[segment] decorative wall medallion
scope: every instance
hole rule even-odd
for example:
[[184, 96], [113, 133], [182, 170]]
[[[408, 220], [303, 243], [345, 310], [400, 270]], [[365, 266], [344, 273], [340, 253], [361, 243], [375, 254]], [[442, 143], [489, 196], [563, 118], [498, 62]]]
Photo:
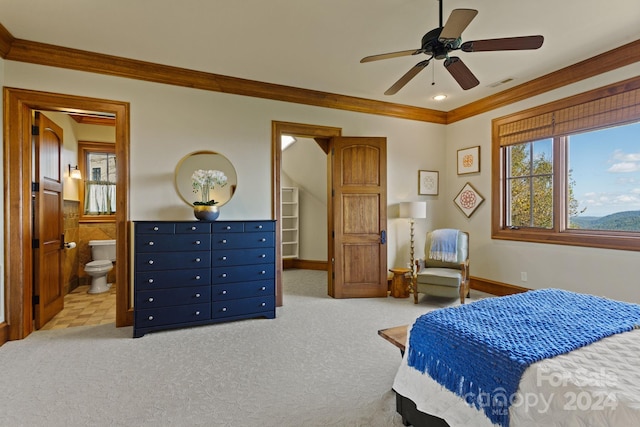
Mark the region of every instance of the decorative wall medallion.
[[466, 183], [458, 194], [454, 200], [454, 202], [467, 217], [470, 217], [484, 200], [484, 199], [470, 183]]

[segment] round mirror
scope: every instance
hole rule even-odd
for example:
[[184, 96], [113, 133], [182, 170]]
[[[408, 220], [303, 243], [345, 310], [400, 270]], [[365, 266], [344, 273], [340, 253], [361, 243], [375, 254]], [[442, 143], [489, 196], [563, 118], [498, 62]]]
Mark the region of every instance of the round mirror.
[[210, 151], [198, 151], [187, 155], [181, 159], [176, 168], [175, 175], [175, 183], [178, 194], [187, 204], [192, 205], [196, 202], [204, 202], [215, 199], [215, 206], [222, 206], [232, 198], [237, 186], [237, 177], [235, 169], [230, 161], [224, 156], [218, 153]]

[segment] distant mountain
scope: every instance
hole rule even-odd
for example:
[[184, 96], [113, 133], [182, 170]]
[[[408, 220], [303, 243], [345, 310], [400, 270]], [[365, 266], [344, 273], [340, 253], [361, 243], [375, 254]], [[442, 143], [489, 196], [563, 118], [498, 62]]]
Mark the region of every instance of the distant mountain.
[[587, 216], [581, 217], [572, 217], [570, 220], [573, 228], [599, 230], [640, 231], [640, 211], [624, 211], [602, 217]]

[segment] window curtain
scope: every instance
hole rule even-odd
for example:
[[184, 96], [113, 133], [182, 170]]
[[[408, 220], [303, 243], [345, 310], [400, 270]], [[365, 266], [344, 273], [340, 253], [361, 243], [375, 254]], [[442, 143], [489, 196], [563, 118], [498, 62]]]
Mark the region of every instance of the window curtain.
[[116, 210], [116, 187], [115, 183], [104, 181], [87, 181], [85, 185], [85, 200], [84, 213], [91, 215], [105, 215], [114, 214]]

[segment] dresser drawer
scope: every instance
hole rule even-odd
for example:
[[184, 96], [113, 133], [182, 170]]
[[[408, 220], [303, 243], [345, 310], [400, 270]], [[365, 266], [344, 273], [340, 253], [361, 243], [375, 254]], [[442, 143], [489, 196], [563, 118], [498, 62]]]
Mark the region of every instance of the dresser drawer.
[[159, 252], [176, 251], [190, 251], [209, 250], [211, 246], [211, 234], [175, 234], [149, 235], [145, 234], [137, 236], [135, 241], [137, 253]]
[[275, 221], [251, 221], [249, 222], [245, 222], [244, 227], [245, 232], [273, 231], [275, 231]]
[[212, 224], [213, 227], [212, 230], [214, 234], [221, 233], [244, 233], [244, 222], [235, 222], [217, 221]]
[[154, 327], [153, 326], [176, 324], [191, 322], [205, 321], [211, 319], [211, 307], [210, 303], [195, 304], [167, 307], [136, 310], [135, 317], [135, 329]]
[[264, 281], [260, 281], [214, 285], [211, 288], [211, 297], [213, 302], [234, 299], [273, 295], [275, 294], [274, 280], [268, 280]]
[[136, 292], [135, 297], [135, 307], [139, 309], [144, 309], [158, 307], [163, 307], [198, 303], [205, 302], [209, 302], [211, 297], [211, 286], [207, 286], [189, 287], [182, 287], [176, 288], [141, 291]]
[[216, 284], [262, 280], [273, 279], [275, 276], [275, 268], [273, 264], [261, 264], [257, 265], [252, 265], [228, 267], [217, 267], [212, 269], [212, 284]]
[[137, 253], [135, 259], [135, 267], [137, 271], [163, 270], [178, 269], [189, 269], [208, 268], [211, 264], [211, 258], [210, 251], [199, 251], [195, 252], [172, 252], [150, 253]]
[[212, 302], [212, 319], [256, 313], [267, 311], [273, 311], [275, 308], [275, 295], [261, 297], [247, 298], [242, 299], [217, 302]]
[[207, 222], [179, 222], [175, 224], [175, 234], [211, 234], [211, 223]]
[[274, 247], [275, 243], [275, 237], [274, 232], [257, 232], [253, 233], [244, 233], [240, 234], [228, 233], [213, 234], [212, 243], [212, 249], [215, 250], [229, 249], [250, 248]]
[[272, 246], [271, 248], [246, 249], [226, 250], [220, 250], [212, 251], [212, 267], [241, 265], [254, 264], [273, 263], [275, 259], [275, 250]]
[[210, 285], [211, 281], [211, 270], [207, 268], [205, 269], [181, 270], [175, 270], [165, 271], [161, 270], [151, 271], [136, 272], [135, 279], [135, 287], [136, 291], [174, 287], [186, 287], [200, 285]]
[[175, 223], [155, 222], [135, 222], [135, 232], [136, 236], [142, 234], [173, 234], [175, 231]]

